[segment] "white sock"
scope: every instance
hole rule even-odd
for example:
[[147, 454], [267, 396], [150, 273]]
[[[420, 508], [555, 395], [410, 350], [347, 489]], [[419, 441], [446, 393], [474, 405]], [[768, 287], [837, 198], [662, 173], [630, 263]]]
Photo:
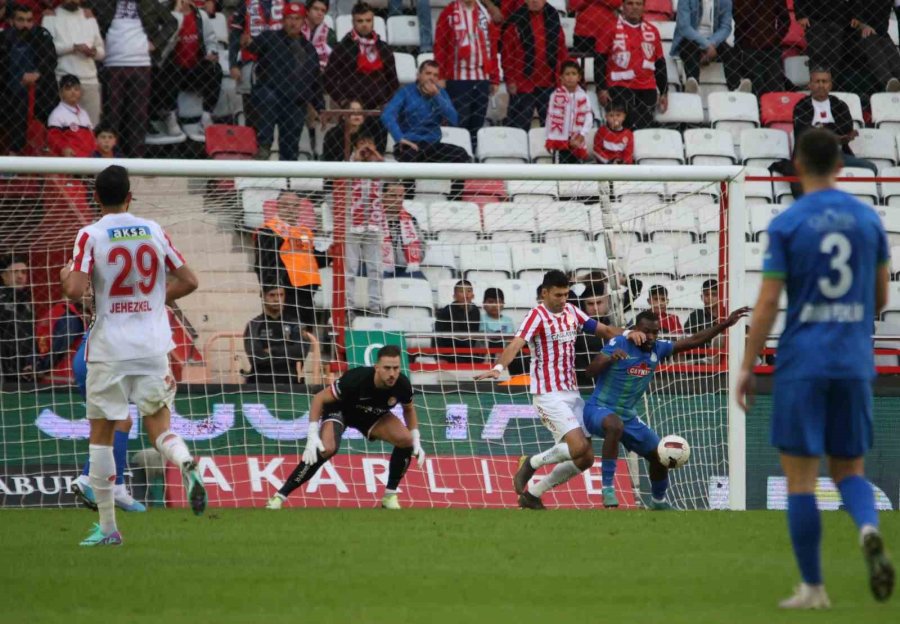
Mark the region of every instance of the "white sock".
[[287, 497], [279, 492], [276, 492], [275, 496], [283, 501], [287, 500]]
[[90, 486], [90, 480], [89, 475], [80, 474], [75, 481], [79, 484], [83, 486]]
[[571, 459], [567, 442], [561, 442], [542, 453], [537, 454], [531, 457], [529, 461], [532, 468], [536, 469], [549, 464], [556, 464]]
[[183, 440], [176, 434], [171, 431], [166, 431], [157, 438], [156, 443], [156, 448], [164, 458], [182, 469], [185, 462], [192, 462], [192, 457]]
[[392, 495], [397, 493], [397, 490], [395, 489], [385, 489], [384, 492], [384, 496]]
[[112, 446], [92, 445], [89, 446], [90, 461], [89, 478], [94, 493], [95, 501], [98, 507], [101, 531], [106, 535], [117, 531], [115, 516], [114, 493], [114, 483], [116, 475], [115, 463]]
[[555, 466], [549, 475], [540, 480], [537, 484], [529, 488], [530, 493], [536, 497], [540, 497], [546, 492], [552, 488], [562, 484], [582, 472], [572, 461], [566, 461]]
[[860, 536], [860, 544], [862, 544], [866, 536], [872, 533], [879, 533], [879, 528], [871, 524], [866, 524], [861, 527], [859, 532]]

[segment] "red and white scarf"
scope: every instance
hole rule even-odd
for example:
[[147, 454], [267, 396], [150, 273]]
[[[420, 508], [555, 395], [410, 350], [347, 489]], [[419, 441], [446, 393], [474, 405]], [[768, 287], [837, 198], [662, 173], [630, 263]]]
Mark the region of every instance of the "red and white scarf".
[[314, 45], [317, 52], [321, 68], [325, 68], [329, 59], [332, 49], [328, 44], [328, 36], [330, 29], [326, 22], [323, 21], [316, 29], [315, 32], [311, 32], [308, 21], [304, 21], [301, 33]]
[[[450, 24], [453, 30], [456, 46], [455, 79], [461, 80], [478, 79], [487, 79], [492, 70], [493, 60], [491, 48], [490, 30], [491, 18], [485, 7], [476, 0], [473, 9], [473, 27], [471, 31], [467, 18], [467, 10], [462, 0], [457, 0], [454, 4], [453, 9], [449, 15]], [[481, 76], [464, 75], [481, 72]]]
[[[353, 179], [351, 185], [351, 227], [358, 230], [367, 228], [381, 232], [382, 236], [381, 250], [383, 271], [390, 271], [395, 267], [394, 254], [394, 244], [383, 208], [381, 197], [381, 184], [380, 180], [362, 179]], [[423, 246], [416, 229], [414, 219], [405, 209], [399, 211], [401, 246], [407, 264], [419, 264], [423, 257]]]
[[[586, 159], [588, 155], [586, 138], [593, 122], [593, 116], [587, 94], [580, 86], [573, 93], [562, 87], [558, 87], [551, 96], [548, 108], [546, 123], [546, 147], [548, 151], [568, 150], [581, 159]], [[574, 135], [580, 135], [585, 138], [585, 143], [582, 147], [575, 149], [571, 147], [569, 141]]]
[[360, 36], [355, 30], [351, 30], [351, 36], [353, 40], [357, 42], [359, 49], [357, 59], [357, 70], [365, 75], [383, 69], [383, 62], [377, 46], [378, 40], [378, 35], [374, 30], [368, 38]]

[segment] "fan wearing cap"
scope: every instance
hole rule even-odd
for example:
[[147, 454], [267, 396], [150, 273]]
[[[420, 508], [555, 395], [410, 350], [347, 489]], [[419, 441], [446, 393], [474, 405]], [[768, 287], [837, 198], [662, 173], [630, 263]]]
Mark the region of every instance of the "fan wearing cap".
[[285, 3], [282, 29], [263, 32], [253, 39], [246, 49], [257, 57], [256, 80], [251, 92], [251, 100], [258, 115], [257, 127], [259, 148], [258, 159], [268, 159], [276, 125], [279, 130], [279, 152], [281, 160], [296, 161], [299, 155], [299, 142], [308, 106], [312, 106], [317, 112], [324, 108], [321, 71], [317, 50], [303, 35], [305, 20], [305, 7], [297, 3]]

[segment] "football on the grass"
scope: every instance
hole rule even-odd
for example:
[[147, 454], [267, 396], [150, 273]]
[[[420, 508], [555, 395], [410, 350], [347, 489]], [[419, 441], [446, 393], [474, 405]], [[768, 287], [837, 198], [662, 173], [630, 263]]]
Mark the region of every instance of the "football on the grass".
[[671, 469], [682, 467], [688, 461], [690, 454], [690, 447], [685, 439], [676, 435], [668, 435], [661, 440], [658, 446], [658, 453], [661, 463], [668, 468]]

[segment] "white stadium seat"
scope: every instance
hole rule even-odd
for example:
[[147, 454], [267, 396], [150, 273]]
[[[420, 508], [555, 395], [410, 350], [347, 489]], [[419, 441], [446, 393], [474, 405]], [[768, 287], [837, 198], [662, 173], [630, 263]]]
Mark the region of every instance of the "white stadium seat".
[[529, 161], [528, 142], [528, 135], [524, 130], [517, 128], [497, 126], [499, 127], [484, 127], [478, 130], [477, 136], [478, 150], [478, 160], [482, 162], [505, 162], [516, 163]]
[[446, 126], [442, 126], [441, 131], [442, 135], [441, 142], [458, 146], [464, 148], [471, 159], [473, 157], [473, 153], [471, 139], [471, 135], [468, 130], [461, 128]]
[[882, 220], [886, 233], [887, 232], [889, 241], [891, 245], [900, 245], [900, 208], [889, 206], [875, 207]]
[[455, 250], [456, 246], [449, 244], [443, 244], [435, 242], [427, 242], [424, 257], [420, 264], [420, 269], [426, 276], [430, 283], [436, 284], [443, 279], [452, 279], [456, 274], [458, 267]]
[[496, 237], [501, 233], [513, 232], [520, 233], [527, 233], [528, 237], [536, 231], [535, 220], [535, 206], [531, 203], [505, 202], [486, 204], [483, 208], [484, 232], [492, 236], [493, 240], [500, 240]]
[[[669, 91], [667, 111], [663, 113], [657, 110], [654, 115], [656, 123], [662, 125], [699, 125], [704, 123], [703, 103], [701, 97], [696, 94], [681, 93], [676, 91]], [[677, 72], [674, 77], [670, 74], [669, 79], [671, 85], [673, 80], [677, 81]]]
[[897, 164], [897, 148], [895, 135], [887, 130], [867, 128], [861, 128], [856, 138], [850, 142], [850, 146], [855, 156], [868, 160], [878, 167], [879, 172]]
[[[855, 196], [861, 201], [872, 204], [877, 204], [878, 200], [878, 191], [876, 182], [860, 182], [838, 181], [837, 188]], [[838, 173], [838, 178], [871, 178], [875, 177], [871, 170], [866, 168], [850, 167], [845, 167]]]
[[488, 242], [476, 244], [464, 244], [459, 247], [460, 269], [466, 279], [477, 281], [489, 282], [500, 279], [509, 279], [512, 275], [512, 269], [509, 246], [503, 243]]
[[784, 59], [784, 74], [793, 85], [806, 89], [810, 80], [809, 67], [809, 56], [794, 56]]
[[684, 143], [687, 160], [690, 164], [703, 165], [733, 165], [737, 159], [731, 134], [726, 131], [707, 128], [693, 128], [684, 131]]
[[400, 320], [393, 318], [356, 316], [351, 323], [351, 329], [359, 331], [373, 331], [396, 332], [400, 332], [404, 331], [404, 325]]
[[[534, 307], [536, 298], [536, 289], [532, 287], [532, 283], [516, 279], [511, 280], [501, 280], [490, 284], [486, 287], [495, 287], [501, 289], [504, 295], [505, 308], [529, 309]], [[480, 305], [483, 299], [484, 288], [476, 294], [476, 304]]]
[[680, 277], [713, 276], [718, 274], [718, 257], [719, 249], [706, 244], [695, 244], [682, 247], [677, 250], [676, 272]]
[[506, 180], [507, 194], [515, 200], [517, 197], [524, 196], [528, 197], [541, 196], [548, 198], [548, 201], [555, 201], [558, 197], [558, 186], [555, 181], [543, 180]]
[[841, 100], [848, 105], [848, 107], [856, 128], [861, 128], [865, 125], [860, 97], [855, 93], [831, 91], [830, 95], [834, 96]]
[[541, 276], [547, 271], [554, 269], [562, 270], [564, 265], [561, 251], [554, 246], [534, 244], [530, 245], [514, 244], [511, 248], [513, 269], [517, 278], [526, 280], [531, 277]]
[[744, 246], [745, 268], [746, 271], [757, 272], [762, 271], [763, 261], [765, 250], [764, 246], [760, 243], [752, 242], [747, 242]]
[[697, 228], [694, 210], [686, 210], [678, 204], [674, 204], [663, 207], [648, 214], [644, 218], [644, 226], [653, 244], [664, 244], [676, 249], [682, 246], [693, 244], [697, 236]]
[[393, 47], [417, 47], [420, 45], [418, 16], [399, 15], [390, 17], [386, 20], [387, 40], [388, 44]]
[[567, 250], [566, 265], [567, 271], [579, 273], [597, 270], [607, 270], [608, 260], [605, 243], [598, 241], [572, 247]]
[[587, 208], [582, 202], [555, 202], [546, 206], [542, 206], [536, 211], [537, 223], [537, 229], [538, 233], [561, 232], [582, 232], [586, 234], [590, 232], [590, 223]]
[[766, 242], [760, 236], [764, 236], [769, 224], [774, 217], [784, 210], [784, 206], [777, 204], [754, 204], [748, 206], [750, 232], [753, 237], [761, 242]]
[[710, 93], [708, 100], [708, 110], [711, 124], [714, 128], [731, 131], [735, 145], [739, 144], [741, 131], [746, 129], [760, 127], [759, 107], [756, 96], [750, 93], [734, 92]]
[[892, 124], [893, 131], [896, 133], [898, 126], [900, 126], [900, 93], [873, 93], [870, 100], [872, 120], [875, 126], [880, 128], [884, 124]]
[[[773, 198], [772, 184], [771, 181], [748, 181], [745, 185], [745, 196], [749, 199], [755, 198], [764, 200], [768, 203], [774, 203]], [[747, 166], [745, 170], [746, 176], [763, 177], [770, 178], [771, 174], [767, 169], [756, 167], [751, 167]]]
[[[886, 205], [900, 208], [900, 182], [882, 182], [882, 197]], [[882, 171], [881, 175], [888, 178], [900, 178], [900, 167], [891, 167]]]
[[450, 242], [475, 242], [481, 232], [481, 212], [478, 204], [470, 202], [448, 201], [437, 201], [428, 206], [428, 231], [436, 234], [439, 241]]
[[536, 127], [530, 129], [528, 133], [530, 160], [534, 163], [538, 163], [549, 164], [553, 162], [552, 156], [546, 148], [546, 131], [544, 127]]
[[415, 63], [415, 59], [412, 55], [407, 53], [395, 52], [394, 54], [396, 70], [398, 81], [401, 86], [414, 83], [417, 76], [417, 69]]
[[675, 277], [675, 256], [672, 248], [666, 245], [650, 244], [635, 244], [627, 251], [626, 262], [626, 269], [629, 274], [634, 275], [656, 276], [662, 279], [670, 279]]
[[637, 164], [652, 165], [676, 165], [684, 163], [684, 147], [681, 134], [677, 131], [657, 128], [638, 130], [634, 132], [634, 157]]
[[281, 190], [286, 189], [288, 184], [286, 178], [236, 178], [235, 186], [240, 195], [243, 214], [243, 223], [246, 228], [254, 230], [262, 227], [264, 220], [264, 207], [267, 202], [275, 202]]
[[742, 161], [746, 166], [767, 167], [777, 160], [790, 158], [790, 148], [788, 142], [788, 135], [780, 130], [765, 128], [744, 129], [740, 135], [740, 153]]
[[433, 304], [431, 288], [426, 280], [407, 278], [385, 278], [383, 282], [382, 293], [382, 302], [384, 307], [389, 310], [394, 307], [417, 308], [427, 309], [430, 317]]

